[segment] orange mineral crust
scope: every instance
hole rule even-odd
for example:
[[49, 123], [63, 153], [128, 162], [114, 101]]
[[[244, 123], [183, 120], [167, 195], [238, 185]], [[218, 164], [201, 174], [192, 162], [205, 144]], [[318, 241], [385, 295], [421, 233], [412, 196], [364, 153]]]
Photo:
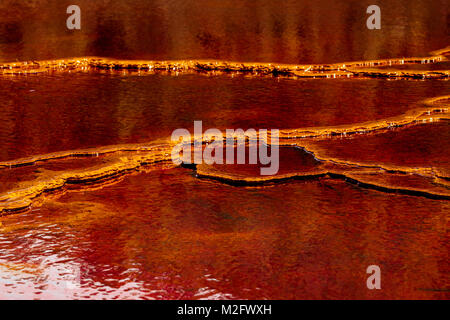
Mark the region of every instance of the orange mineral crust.
[[178, 74], [184, 72], [213, 73], [245, 73], [255, 75], [270, 75], [300, 78], [321, 78], [354, 77], [362, 76], [380, 78], [413, 78], [417, 79], [446, 78], [450, 76], [450, 70], [409, 70], [393, 69], [389, 70], [375, 69], [374, 67], [403, 65], [407, 64], [430, 64], [447, 60], [446, 55], [450, 54], [450, 46], [434, 53], [435, 55], [426, 57], [404, 58], [347, 62], [331, 64], [322, 64], [300, 65], [273, 63], [257, 63], [222, 61], [194, 60], [154, 61], [120, 60], [98, 57], [81, 57], [53, 60], [1, 63], [0, 68], [4, 75], [23, 75], [44, 73], [56, 71], [65, 71], [69, 72], [94, 70], [119, 70], [134, 71], [140, 73], [155, 73], [162, 72]]

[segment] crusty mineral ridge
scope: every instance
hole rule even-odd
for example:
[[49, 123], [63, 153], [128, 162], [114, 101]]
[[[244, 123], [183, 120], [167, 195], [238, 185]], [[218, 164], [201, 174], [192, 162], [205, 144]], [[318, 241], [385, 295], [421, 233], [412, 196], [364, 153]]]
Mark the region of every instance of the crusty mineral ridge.
[[266, 75], [305, 78], [369, 77], [390, 78], [441, 79], [450, 77], [450, 70], [435, 70], [431, 71], [413, 70], [398, 70], [392, 69], [388, 70], [376, 69], [375, 67], [411, 64], [429, 64], [446, 60], [446, 55], [450, 54], [450, 46], [440, 50], [432, 52], [432, 56], [424, 57], [402, 58], [348, 62], [329, 64], [296, 65], [292, 64], [239, 62], [195, 60], [152, 61], [140, 60], [121, 60], [97, 57], [86, 57], [52, 60], [6, 63], [0, 64], [0, 70], [5, 74], [17, 75], [26, 74], [34, 74], [55, 71], [81, 71], [93, 69], [100, 70], [117, 70], [153, 73], [158, 72], [178, 73], [185, 72], [197, 72], [248, 73], [256, 75]]

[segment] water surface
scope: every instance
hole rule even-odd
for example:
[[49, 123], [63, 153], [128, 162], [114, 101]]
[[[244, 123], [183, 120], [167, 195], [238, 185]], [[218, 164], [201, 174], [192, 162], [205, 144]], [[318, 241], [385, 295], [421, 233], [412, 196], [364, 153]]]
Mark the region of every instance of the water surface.
[[[0, 218], [0, 298], [52, 299], [140, 299], [448, 299], [449, 285], [448, 243], [449, 185], [449, 144], [448, 102], [444, 99], [431, 108], [423, 100], [450, 94], [449, 80], [366, 79], [299, 79], [264, 76], [172, 73], [102, 72], [80, 70], [58, 71], [32, 75], [0, 75], [0, 211], [9, 214]], [[449, 45], [448, 3], [444, 0], [381, 0], [382, 30], [366, 29], [366, 9], [372, 2], [355, 0], [281, 1], [222, 0], [152, 1], [77, 1], [82, 11], [82, 30], [70, 31], [65, 26], [69, 1], [38, 0], [30, 1], [4, 0], [0, 2], [0, 62], [29, 61], [91, 56], [134, 59], [196, 59], [303, 64], [424, 56]], [[238, 174], [242, 183], [257, 176], [253, 167], [177, 168], [169, 162], [153, 163], [164, 158], [168, 141], [173, 129], [192, 128], [195, 120], [203, 120], [203, 128], [299, 129], [299, 133], [325, 127], [338, 132], [337, 126], [362, 127], [365, 122], [380, 124], [380, 130], [284, 140], [279, 175], [309, 175], [301, 178], [259, 182], [251, 186], [214, 178], [221, 174]], [[382, 268], [382, 290], [368, 290], [366, 268], [374, 263]], [[402, 119], [418, 108], [428, 108], [426, 116], [401, 127], [391, 127], [389, 118]], [[449, 70], [448, 60], [438, 63], [395, 66], [396, 70]], [[24, 203], [21, 212], [2, 210], [15, 202]], [[31, 156], [35, 161], [18, 159]]]

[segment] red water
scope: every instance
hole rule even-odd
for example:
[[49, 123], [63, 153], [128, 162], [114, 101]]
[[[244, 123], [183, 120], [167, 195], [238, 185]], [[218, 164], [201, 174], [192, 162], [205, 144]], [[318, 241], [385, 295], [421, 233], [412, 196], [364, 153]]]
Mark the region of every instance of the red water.
[[[415, 197], [391, 195], [350, 186], [343, 182], [326, 179], [318, 181], [294, 182], [259, 188], [234, 187], [193, 177], [189, 169], [173, 169], [133, 175], [114, 185], [95, 191], [68, 193], [29, 213], [11, 216], [3, 220], [5, 231], [0, 236], [2, 268], [2, 297], [81, 298], [100, 298], [104, 297], [172, 299], [225, 298], [259, 299], [382, 298], [446, 298], [448, 252], [445, 223], [449, 208], [449, 203]], [[378, 264], [383, 271], [383, 290], [373, 291], [367, 290], [365, 269], [372, 264]], [[80, 271], [80, 283], [76, 282], [75, 290], [66, 289], [63, 278], [74, 282], [69, 274]], [[31, 270], [38, 275], [28, 275], [25, 270]]]
[[[448, 216], [450, 209], [448, 100], [439, 101], [434, 108], [424, 105], [426, 99], [450, 94], [449, 80], [325, 79], [292, 79], [260, 76], [197, 74], [140, 74], [73, 70], [25, 76], [0, 75], [0, 213], [0, 298], [161, 299], [449, 299]], [[78, 0], [83, 12], [83, 31], [65, 30], [66, 2], [41, 0], [29, 2], [5, 1], [0, 2], [0, 61], [31, 60], [94, 55], [135, 59], [208, 59], [302, 63], [323, 63], [410, 56], [423, 56], [448, 45], [448, 10], [445, 1], [381, 1], [383, 28], [375, 33], [365, 29], [366, 3], [359, 1], [272, 1], [194, 1], [174, 2], [123, 1], [99, 2]], [[203, 128], [260, 129], [338, 130], [337, 126], [371, 127], [363, 123], [388, 123], [393, 118], [404, 119], [418, 108], [428, 108], [431, 114], [398, 129], [385, 125], [379, 130], [366, 130], [356, 134], [282, 139], [279, 179], [254, 180], [260, 167], [224, 165], [189, 168], [175, 167], [169, 162], [153, 163], [164, 151], [173, 129], [192, 128], [195, 120], [203, 120]], [[382, 290], [368, 290], [366, 268], [374, 264], [380, 266]], [[414, 70], [448, 70], [448, 61], [439, 63], [399, 67]]]
[[176, 128], [186, 128], [193, 132], [194, 120], [202, 120], [204, 128], [279, 129], [342, 125], [382, 119], [401, 115], [420, 106], [421, 100], [450, 93], [447, 81], [389, 81], [374, 79], [328, 79], [300, 80], [235, 76], [221, 76], [209, 77], [198, 75], [165, 76], [161, 75], [127, 76], [116, 74], [109, 75], [92, 73], [61, 74], [20, 77], [4, 77], [0, 83], [0, 94], [3, 98], [0, 122], [4, 124], [0, 129], [0, 161], [51, 152], [122, 143], [146, 142], [169, 137]]

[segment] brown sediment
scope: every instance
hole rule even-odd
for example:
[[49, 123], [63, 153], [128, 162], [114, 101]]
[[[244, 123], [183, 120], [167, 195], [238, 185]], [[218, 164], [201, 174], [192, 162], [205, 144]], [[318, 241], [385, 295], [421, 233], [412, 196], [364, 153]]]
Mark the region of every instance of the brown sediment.
[[0, 70], [7, 75], [35, 74], [53, 71], [83, 71], [92, 69], [99, 70], [123, 70], [143, 72], [172, 72], [176, 73], [191, 72], [249, 73], [259, 75], [284, 76], [298, 78], [328, 78], [351, 77], [404, 78], [429, 79], [439, 79], [448, 78], [450, 74], [449, 70], [435, 70], [431, 71], [413, 70], [387, 70], [373, 69], [374, 67], [410, 64], [428, 64], [447, 60], [446, 56], [450, 51], [450, 47], [433, 52], [433, 56], [423, 57], [399, 58], [348, 62], [329, 64], [312, 64], [304, 65], [269, 63], [197, 60], [150, 61], [146, 60], [122, 60], [98, 57], [85, 57], [50, 60], [4, 63], [0, 64]]

